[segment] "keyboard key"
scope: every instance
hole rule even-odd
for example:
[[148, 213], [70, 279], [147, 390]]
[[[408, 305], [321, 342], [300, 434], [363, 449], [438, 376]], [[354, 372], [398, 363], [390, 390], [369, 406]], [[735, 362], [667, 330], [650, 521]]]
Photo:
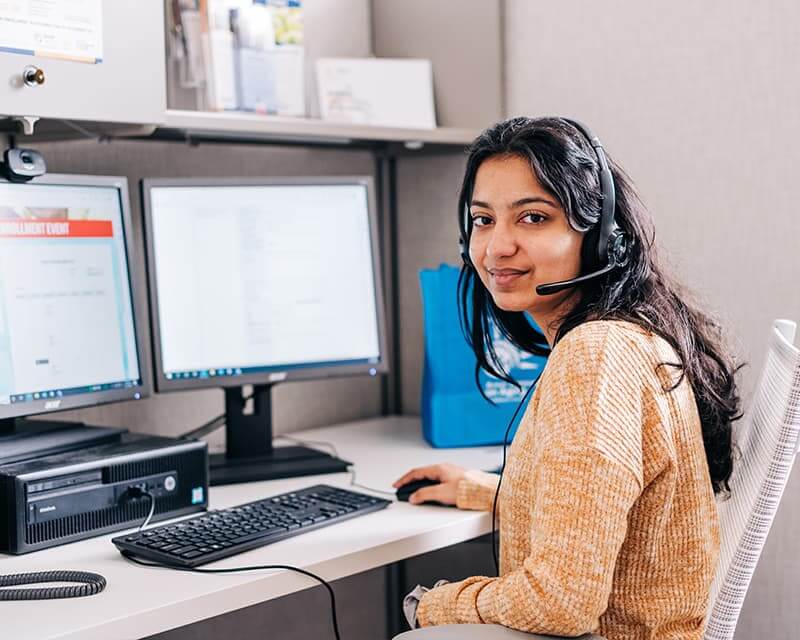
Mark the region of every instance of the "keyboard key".
[[187, 545], [177, 548], [170, 552], [171, 554], [180, 556], [189, 551], [193, 551], [196, 547], [193, 545]]
[[235, 544], [239, 544], [280, 532], [286, 531], [286, 527], [275, 527], [268, 530], [264, 530], [264, 531], [241, 536], [230, 541]]

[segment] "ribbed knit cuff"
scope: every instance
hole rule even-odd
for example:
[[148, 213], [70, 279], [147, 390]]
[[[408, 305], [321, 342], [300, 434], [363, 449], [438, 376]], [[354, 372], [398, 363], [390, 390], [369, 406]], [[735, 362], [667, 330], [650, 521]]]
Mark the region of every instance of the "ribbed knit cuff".
[[456, 506], [461, 509], [490, 511], [499, 479], [498, 475], [476, 470], [468, 470], [465, 475], [458, 483], [456, 497]]
[[499, 584], [499, 580], [493, 580], [482, 588], [478, 594], [476, 602], [476, 607], [480, 614], [483, 623], [499, 623], [499, 618], [497, 608], [498, 600], [495, 596], [495, 592]]
[[480, 576], [474, 576], [459, 582], [444, 584], [425, 593], [420, 600], [416, 613], [418, 624], [422, 627], [435, 625], [454, 624], [479, 624], [483, 622], [477, 609], [477, 598], [484, 585], [493, 579]]

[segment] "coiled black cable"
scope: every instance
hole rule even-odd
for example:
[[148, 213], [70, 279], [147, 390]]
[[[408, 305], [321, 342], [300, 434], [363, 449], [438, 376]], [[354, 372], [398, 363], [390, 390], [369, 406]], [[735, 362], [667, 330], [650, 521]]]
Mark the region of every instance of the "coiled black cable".
[[[101, 575], [92, 572], [57, 570], [52, 571], [16, 574], [0, 575], [0, 601], [56, 599], [91, 596], [102, 592], [106, 586], [106, 579]], [[151, 492], [139, 487], [130, 487], [123, 497], [127, 500], [138, 497], [149, 497], [150, 501], [149, 513], [139, 528], [140, 532], [150, 522], [155, 509], [155, 497]], [[6, 587], [33, 584], [49, 583], [66, 582], [79, 583], [79, 586], [68, 586], [37, 588], [11, 589]]]
[[[23, 600], [55, 599], [81, 597], [95, 595], [103, 591], [106, 585], [105, 577], [95, 573], [78, 571], [55, 570], [43, 572], [0, 575], [0, 601]], [[82, 583], [78, 586], [68, 586], [37, 588], [9, 589], [5, 587], [42, 583], [52, 583], [54, 582], [67, 582]]]

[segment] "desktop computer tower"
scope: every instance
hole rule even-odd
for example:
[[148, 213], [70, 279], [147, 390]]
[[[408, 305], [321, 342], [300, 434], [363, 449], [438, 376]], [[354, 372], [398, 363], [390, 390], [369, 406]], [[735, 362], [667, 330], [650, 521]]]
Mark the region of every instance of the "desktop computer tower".
[[155, 506], [151, 521], [163, 520], [206, 509], [208, 497], [208, 456], [206, 443], [195, 440], [180, 440], [127, 433], [120, 442], [91, 447], [0, 466], [0, 552], [20, 554], [141, 525], [150, 512], [150, 497], [140, 494], [144, 489], [154, 496]]

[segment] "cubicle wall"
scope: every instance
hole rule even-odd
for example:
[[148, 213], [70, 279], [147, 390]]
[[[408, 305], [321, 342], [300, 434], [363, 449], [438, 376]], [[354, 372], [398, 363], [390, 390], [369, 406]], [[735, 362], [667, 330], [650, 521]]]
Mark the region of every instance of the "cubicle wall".
[[[139, 249], [135, 257], [136, 294], [146, 301], [141, 209], [138, 182], [142, 177], [269, 176], [339, 175], [374, 174], [374, 160], [369, 152], [211, 144], [196, 146], [178, 143], [116, 140], [107, 144], [89, 140], [38, 145], [52, 172], [121, 175], [129, 177], [135, 246]], [[381, 411], [380, 380], [366, 376], [326, 380], [294, 382], [276, 386], [273, 392], [274, 427], [277, 433], [378, 415]], [[223, 411], [223, 393], [218, 390], [159, 394], [149, 399], [59, 414], [59, 418], [77, 417], [90, 423], [120, 425], [134, 430], [167, 435], [174, 435], [199, 425]], [[147, 318], [143, 318], [147, 365], [150, 371], [149, 327]], [[219, 442], [220, 433], [212, 442]]]

